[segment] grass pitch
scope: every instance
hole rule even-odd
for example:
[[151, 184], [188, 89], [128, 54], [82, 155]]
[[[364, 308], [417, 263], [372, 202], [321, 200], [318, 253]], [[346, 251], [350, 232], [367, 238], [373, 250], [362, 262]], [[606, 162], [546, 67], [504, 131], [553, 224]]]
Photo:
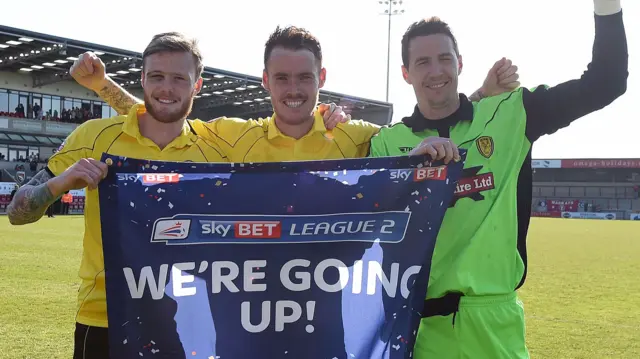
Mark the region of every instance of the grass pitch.
[[[640, 222], [623, 221], [546, 219], [532, 219], [529, 240], [529, 275], [521, 294], [526, 309], [528, 344], [532, 358], [566, 359], [571, 358], [640, 358]], [[59, 216], [53, 219], [43, 218], [36, 224], [19, 227], [10, 226], [6, 217], [0, 217], [0, 359], [71, 358], [78, 283], [77, 274], [82, 246], [83, 218], [79, 216], [64, 217]]]

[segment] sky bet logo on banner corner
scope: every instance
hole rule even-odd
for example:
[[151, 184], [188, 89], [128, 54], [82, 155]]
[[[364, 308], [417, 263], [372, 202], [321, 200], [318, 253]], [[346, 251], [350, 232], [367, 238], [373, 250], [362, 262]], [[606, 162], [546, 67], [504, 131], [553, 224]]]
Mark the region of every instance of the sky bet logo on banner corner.
[[410, 359], [425, 299], [435, 238], [462, 173], [464, 161], [447, 165], [425, 163], [426, 157], [397, 157], [277, 163], [221, 164], [154, 162], [104, 155], [110, 173], [99, 185], [101, 224], [103, 240], [111, 356], [123, 359], [162, 355], [173, 358], [331, 358]]

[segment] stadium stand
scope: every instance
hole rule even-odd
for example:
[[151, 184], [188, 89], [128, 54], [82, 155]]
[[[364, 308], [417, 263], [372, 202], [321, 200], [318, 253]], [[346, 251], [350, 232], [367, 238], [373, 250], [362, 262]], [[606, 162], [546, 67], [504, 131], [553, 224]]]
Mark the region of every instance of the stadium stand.
[[614, 219], [625, 219], [640, 220], [640, 159], [558, 159], [554, 160], [534, 160], [532, 164], [534, 170], [533, 207], [533, 216], [575, 218]]
[[[94, 51], [105, 63], [108, 75], [136, 96], [142, 98], [140, 82], [141, 53], [44, 34], [0, 25], [0, 213], [4, 212], [9, 201], [12, 189], [26, 182], [45, 165], [47, 160], [63, 142], [65, 137], [79, 124], [89, 119], [115, 116], [116, 112], [105, 103], [94, 93], [76, 84], [67, 72], [71, 64], [81, 54], [87, 51]], [[191, 118], [213, 119], [220, 116], [263, 117], [273, 114], [269, 95], [261, 86], [261, 78], [205, 66], [203, 77], [206, 85], [194, 102]], [[390, 124], [394, 107], [388, 103], [327, 91], [321, 91], [320, 101], [327, 103], [332, 102], [342, 105], [353, 117], [381, 125]], [[84, 202], [83, 192], [77, 192], [69, 208], [70, 213], [82, 213]]]

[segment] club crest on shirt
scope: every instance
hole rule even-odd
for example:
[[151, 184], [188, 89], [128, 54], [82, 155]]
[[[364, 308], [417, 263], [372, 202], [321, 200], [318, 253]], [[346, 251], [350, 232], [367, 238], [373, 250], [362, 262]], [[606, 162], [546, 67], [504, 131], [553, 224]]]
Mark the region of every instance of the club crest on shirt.
[[494, 151], [494, 142], [492, 137], [488, 136], [480, 136], [476, 141], [476, 145], [479, 152], [482, 156], [486, 158], [490, 158], [492, 155]]

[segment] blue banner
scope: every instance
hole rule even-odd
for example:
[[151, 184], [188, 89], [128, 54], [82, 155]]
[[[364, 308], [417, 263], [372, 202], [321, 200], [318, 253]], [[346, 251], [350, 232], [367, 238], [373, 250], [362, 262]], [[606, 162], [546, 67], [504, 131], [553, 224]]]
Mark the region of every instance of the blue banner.
[[110, 165], [109, 175], [99, 186], [100, 208], [104, 253], [111, 357], [118, 358], [214, 358], [227, 359], [270, 358], [340, 359], [363, 358], [389, 359], [410, 358], [424, 302], [435, 241], [443, 216], [453, 197], [455, 185], [462, 172], [463, 163], [425, 163], [425, 157], [406, 157], [250, 164], [217, 164], [158, 162], [104, 155], [102, 160]]

